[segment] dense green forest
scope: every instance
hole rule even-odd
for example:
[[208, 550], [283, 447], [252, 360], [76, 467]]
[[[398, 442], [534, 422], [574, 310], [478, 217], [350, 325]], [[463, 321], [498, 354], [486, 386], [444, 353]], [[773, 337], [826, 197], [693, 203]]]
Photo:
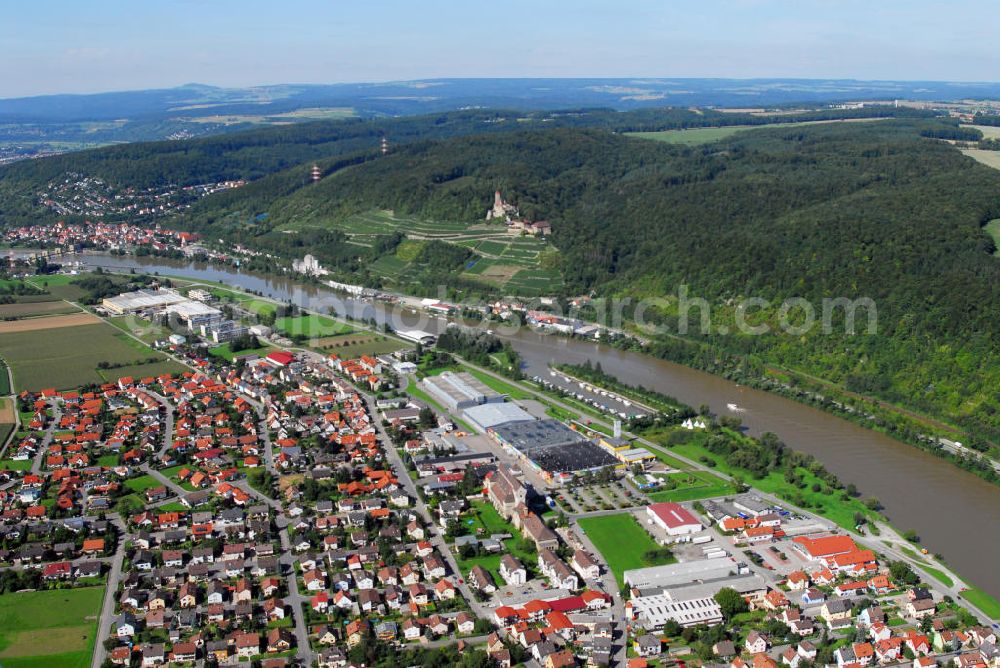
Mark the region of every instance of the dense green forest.
[[[618, 132], [673, 129], [725, 125], [754, 125], [840, 118], [907, 116], [929, 116], [928, 112], [888, 107], [869, 107], [855, 110], [822, 109], [781, 115], [777, 117], [668, 108], [618, 112], [606, 109], [583, 109], [554, 112], [536, 111], [471, 110], [398, 118], [337, 120], [272, 127], [181, 141], [137, 142], [16, 162], [0, 168], [0, 225], [7, 226], [57, 220], [57, 216], [38, 205], [36, 196], [41, 186], [72, 173], [99, 177], [117, 186], [145, 187], [182, 186], [233, 179], [254, 180], [318, 160], [328, 171], [341, 165], [338, 159], [348, 155], [353, 163], [377, 155], [380, 138], [387, 137], [393, 147], [416, 141], [473, 134], [514, 132], [530, 127], [597, 127]], [[308, 164], [264, 185], [267, 192], [300, 187], [309, 183]]]

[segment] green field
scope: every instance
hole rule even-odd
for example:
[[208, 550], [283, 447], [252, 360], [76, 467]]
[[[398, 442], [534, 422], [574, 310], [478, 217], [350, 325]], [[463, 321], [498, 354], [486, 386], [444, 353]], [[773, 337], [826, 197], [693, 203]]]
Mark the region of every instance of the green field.
[[32, 466], [32, 460], [11, 460], [0, 460], [0, 470], [29, 471]]
[[672, 130], [652, 132], [641, 132], [625, 133], [629, 136], [676, 144], [697, 145], [716, 141], [730, 136], [738, 132], [748, 129], [752, 126], [729, 126], [727, 127], [710, 127], [681, 130]]
[[28, 317], [72, 313], [79, 312], [79, 308], [63, 300], [58, 300], [54, 301], [47, 301], [7, 304], [0, 305], [0, 319], [13, 318], [24, 318]]
[[977, 149], [962, 149], [962, 153], [987, 166], [996, 169], [1000, 169], [1000, 151]]
[[[36, 391], [46, 388], [69, 389], [92, 383], [101, 383], [127, 375], [153, 375], [171, 368], [175, 371], [181, 368], [177, 363], [130, 365], [151, 357], [167, 360], [165, 356], [103, 323], [0, 334], [0, 355], [12, 366], [16, 389]], [[100, 373], [97, 367], [100, 362], [127, 365], [119, 368], [107, 369]]]
[[289, 336], [304, 336], [308, 338], [326, 337], [351, 333], [356, 331], [353, 327], [329, 317], [315, 314], [308, 314], [299, 316], [278, 318], [275, 322], [275, 329], [279, 330]]
[[258, 315], [272, 314], [276, 312], [277, 305], [271, 302], [258, 299], [252, 299], [247, 301], [241, 302], [241, 307]]
[[960, 595], [978, 608], [990, 618], [995, 620], [1000, 619], [1000, 601], [985, 592], [977, 587], [968, 584], [968, 589], [961, 591]]
[[49, 668], [85, 668], [90, 665], [97, 629], [97, 620], [104, 591], [103, 586], [76, 589], [14, 593], [0, 596], [0, 663], [6, 668], [44, 667]]
[[1000, 219], [993, 219], [985, 225], [984, 230], [991, 236], [994, 241], [995, 248], [994, 255], [1000, 258]]
[[657, 544], [630, 513], [624, 513], [595, 517], [587, 517], [579, 520], [579, 525], [604, 558], [610, 568], [614, 573], [620, 587], [624, 584], [623, 573], [628, 570], [673, 563], [674, 558], [647, 560], [645, 553], [660, 548]]
[[365, 354], [370, 355], [378, 355], [390, 353], [408, 347], [408, 344], [396, 339], [370, 333], [358, 332], [360, 333], [330, 337], [324, 337], [310, 342], [310, 347], [318, 351], [329, 354], [335, 354], [342, 358], [353, 359]]
[[129, 479], [124, 481], [124, 486], [129, 489], [136, 492], [143, 492], [148, 489], [160, 486], [162, 483], [151, 475], [144, 475], [139, 477]]
[[734, 492], [733, 486], [723, 479], [705, 472], [693, 471], [684, 471], [684, 472], [668, 474], [668, 478], [678, 485], [675, 489], [652, 492], [648, 495], [654, 502], [680, 502], [720, 497]]
[[30, 284], [49, 293], [49, 299], [67, 300], [70, 301], [78, 300], [86, 294], [84, 290], [76, 285], [75, 281], [82, 277], [78, 276], [63, 275], [54, 275], [50, 276], [36, 276], [25, 280]]
[[246, 356], [253, 355], [264, 356], [275, 349], [271, 346], [262, 346], [258, 348], [241, 350], [235, 353], [232, 351], [229, 343], [225, 343], [208, 350], [209, 354], [218, 357], [231, 361], [238, 356]]

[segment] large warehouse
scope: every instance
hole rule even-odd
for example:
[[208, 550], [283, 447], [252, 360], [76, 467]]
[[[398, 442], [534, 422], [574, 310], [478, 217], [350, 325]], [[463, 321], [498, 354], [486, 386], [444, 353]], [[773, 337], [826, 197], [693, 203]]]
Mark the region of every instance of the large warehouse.
[[463, 413], [466, 420], [474, 427], [484, 432], [495, 426], [508, 422], [525, 421], [534, 419], [532, 415], [514, 403], [505, 402], [503, 403], [487, 403], [466, 408]]
[[488, 429], [488, 434], [499, 444], [513, 454], [525, 459], [549, 480], [561, 481], [570, 478], [576, 473], [597, 470], [618, 464], [617, 460], [605, 450], [555, 419], [522, 420], [498, 424]]
[[115, 297], [105, 298], [102, 302], [102, 307], [110, 313], [116, 315], [133, 314], [142, 311], [163, 309], [170, 305], [189, 301], [186, 297], [173, 290], [163, 288], [155, 290], [140, 290], [133, 292], [123, 293]]
[[435, 376], [429, 376], [420, 382], [422, 386], [436, 399], [440, 401], [447, 409], [454, 411], [488, 403], [499, 403], [504, 401], [504, 397], [492, 390], [482, 382], [467, 372], [456, 373], [447, 371]]

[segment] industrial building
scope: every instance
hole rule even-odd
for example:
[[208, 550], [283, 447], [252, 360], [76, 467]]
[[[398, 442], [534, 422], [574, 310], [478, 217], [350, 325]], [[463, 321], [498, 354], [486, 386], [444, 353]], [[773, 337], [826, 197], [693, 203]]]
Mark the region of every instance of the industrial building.
[[628, 610], [632, 620], [648, 630], [661, 628], [663, 624], [672, 619], [682, 626], [687, 627], [703, 624], [709, 625], [721, 623], [723, 619], [721, 608], [714, 597], [723, 588], [731, 588], [748, 598], [760, 598], [766, 593], [767, 586], [762, 577], [755, 575], [733, 575], [711, 581], [687, 582], [669, 586], [645, 589], [633, 589]]
[[447, 409], [454, 411], [488, 403], [500, 403], [504, 401], [504, 397], [492, 390], [478, 379], [467, 372], [456, 373], [447, 371], [435, 376], [429, 376], [421, 381], [421, 385], [436, 399], [440, 401]]
[[199, 331], [203, 325], [210, 327], [223, 319], [222, 311], [199, 301], [187, 300], [177, 303], [166, 306], [166, 312], [171, 321], [175, 319], [184, 325], [190, 331]]
[[488, 403], [467, 408], [463, 414], [466, 420], [477, 429], [484, 432], [495, 426], [508, 422], [529, 421], [534, 419], [532, 415], [514, 403], [505, 402], [503, 403]]
[[683, 626], [718, 623], [722, 621], [721, 610], [713, 597], [722, 588], [732, 588], [751, 600], [759, 600], [767, 593], [767, 585], [763, 578], [750, 572], [745, 563], [735, 564], [728, 559], [706, 559], [625, 571], [624, 580], [631, 590], [631, 598], [627, 610], [631, 619], [648, 629], [658, 628], [671, 618]]
[[154, 290], [140, 290], [133, 292], [123, 293], [115, 297], [110, 297], [103, 299], [102, 306], [105, 310], [114, 315], [134, 314], [139, 312], [161, 310], [172, 304], [178, 304], [189, 300], [174, 290], [161, 288]]
[[617, 460], [603, 449], [557, 420], [546, 419], [542, 420], [522, 420], [498, 424], [488, 429], [487, 433], [500, 445], [532, 466], [547, 480], [561, 482], [572, 478], [576, 474], [587, 471], [593, 471], [617, 464]]
[[653, 503], [645, 508], [648, 520], [662, 529], [670, 536], [680, 536], [702, 531], [704, 527], [700, 521], [690, 512], [677, 503], [669, 502]]
[[434, 344], [436, 340], [436, 335], [420, 330], [401, 330], [396, 332], [396, 335], [405, 340], [429, 346]]

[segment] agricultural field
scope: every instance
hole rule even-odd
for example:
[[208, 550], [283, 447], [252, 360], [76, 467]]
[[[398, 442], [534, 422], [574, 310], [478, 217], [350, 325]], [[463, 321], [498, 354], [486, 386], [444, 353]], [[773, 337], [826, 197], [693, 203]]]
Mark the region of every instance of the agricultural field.
[[979, 149], [962, 149], [962, 153], [983, 164], [995, 169], [1000, 169], [1000, 151], [995, 151]]
[[168, 358], [163, 358], [162, 360], [150, 363], [128, 365], [107, 369], [98, 369], [97, 372], [104, 382], [114, 382], [121, 378], [129, 376], [136, 377], [153, 377], [165, 374], [179, 374], [190, 369]]
[[97, 629], [97, 620], [104, 591], [103, 586], [73, 589], [12, 593], [0, 596], [0, 663], [6, 668], [85, 668], [90, 665]]
[[352, 333], [356, 331], [353, 327], [329, 317], [313, 314], [278, 318], [275, 322], [274, 328], [289, 336], [304, 336], [311, 339]]
[[707, 127], [649, 132], [629, 132], [624, 134], [629, 136], [675, 144], [696, 145], [709, 143], [729, 137], [737, 133], [755, 129], [784, 127], [852, 122], [871, 122], [881, 120], [877, 118], [858, 118], [860, 119], [838, 120], [808, 121], [785, 123], [767, 123], [759, 125], [739, 125], [716, 127]]
[[610, 568], [614, 573], [619, 586], [623, 585], [623, 573], [628, 570], [667, 564], [675, 561], [674, 557], [648, 559], [646, 554], [661, 548], [642, 527], [631, 513], [624, 513], [593, 517], [586, 517], [579, 520], [580, 527], [604, 558]]
[[72, 301], [79, 299], [85, 295], [86, 291], [74, 284], [82, 276], [68, 275], [50, 275], [48, 276], [37, 276], [26, 279], [27, 283], [47, 292], [51, 295], [48, 300], [54, 299]]
[[310, 342], [312, 348], [325, 353], [334, 353], [343, 358], [356, 358], [363, 354], [374, 355], [388, 354], [407, 347], [407, 344], [396, 339], [373, 333], [360, 331], [352, 334], [346, 334], [316, 339]]
[[79, 312], [80, 309], [65, 301], [60, 300], [56, 301], [36, 302], [29, 302], [0, 305], [0, 319], [13, 318], [24, 318], [38, 316], [74, 313]]
[[[0, 323], [0, 354], [12, 368], [16, 390], [36, 391], [51, 387], [66, 389], [88, 384], [105, 382], [126, 375], [151, 375], [181, 368], [176, 363], [136, 364], [151, 358], [167, 361], [166, 357], [88, 314], [54, 316], [29, 320]], [[114, 367], [102, 370], [97, 367], [103, 362]]]
[[675, 144], [696, 145], [713, 142], [731, 136], [736, 133], [750, 128], [752, 126], [729, 126], [725, 127], [714, 127], [696, 128], [681, 130], [672, 130], [652, 132], [637, 132], [625, 133], [629, 136]]

